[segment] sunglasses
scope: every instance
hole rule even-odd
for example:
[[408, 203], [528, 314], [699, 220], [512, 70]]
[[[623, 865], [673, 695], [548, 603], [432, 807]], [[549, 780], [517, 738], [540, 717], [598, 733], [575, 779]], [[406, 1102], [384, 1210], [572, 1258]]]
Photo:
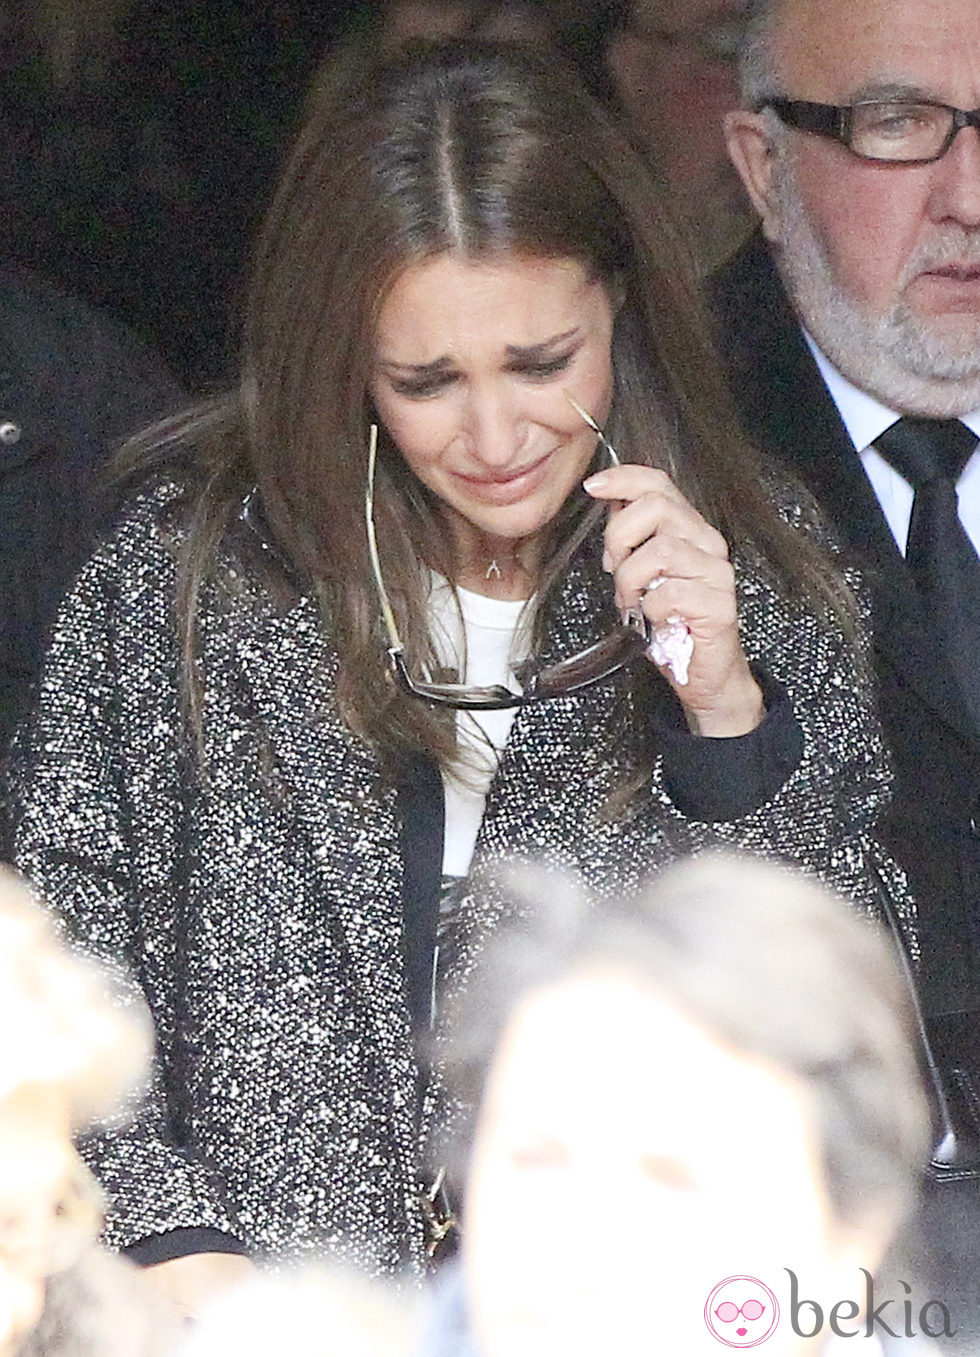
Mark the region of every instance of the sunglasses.
[[721, 1322], [732, 1323], [741, 1315], [745, 1320], [751, 1322], [760, 1319], [766, 1308], [764, 1304], [755, 1299], [747, 1299], [740, 1308], [730, 1301], [724, 1301], [715, 1309], [714, 1313]]
[[[649, 628], [641, 612], [631, 612], [615, 630], [582, 651], [555, 664], [542, 667], [532, 658], [514, 669], [523, 691], [517, 693], [501, 685], [472, 686], [456, 683], [434, 683], [426, 676], [418, 680], [409, 673], [395, 617], [382, 575], [374, 515], [374, 491], [379, 427], [372, 423], [369, 436], [365, 512], [368, 545], [372, 571], [388, 642], [387, 653], [394, 677], [404, 692], [430, 704], [464, 710], [500, 710], [524, 706], [579, 691], [602, 681], [626, 667], [644, 653], [650, 642]], [[620, 465], [619, 457], [592, 417], [566, 392], [570, 404], [594, 432], [613, 465]]]

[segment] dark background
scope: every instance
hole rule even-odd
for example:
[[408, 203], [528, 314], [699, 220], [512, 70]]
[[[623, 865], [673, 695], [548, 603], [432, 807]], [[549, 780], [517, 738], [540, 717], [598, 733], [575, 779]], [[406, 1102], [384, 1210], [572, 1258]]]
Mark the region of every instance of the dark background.
[[349, 42], [356, 48], [423, 34], [531, 38], [571, 61], [592, 92], [623, 116], [667, 191], [669, 205], [704, 268], [721, 261], [750, 228], [753, 218], [726, 154], [721, 131], [722, 113], [738, 102], [731, 35], [740, 20], [745, 0], [0, 0], [0, 133], [4, 173], [0, 194], [0, 259], [18, 260], [129, 325], [160, 352], [186, 388], [195, 393], [226, 385], [236, 347], [232, 318], [238, 314], [250, 240], [296, 126], [316, 70]]
[[251, 233], [297, 120], [306, 88], [318, 63], [349, 21], [371, 22], [371, 6], [337, 0], [137, 0], [129, 6], [119, 0], [101, 32], [91, 16], [99, 0], [82, 5], [82, 29], [59, 46], [58, 28], [26, 23], [30, 0], [13, 0], [9, 16], [0, 3], [0, 120], [4, 169], [0, 218], [0, 250], [125, 321], [156, 347], [188, 388], [199, 390], [221, 384], [235, 340], [229, 329]]

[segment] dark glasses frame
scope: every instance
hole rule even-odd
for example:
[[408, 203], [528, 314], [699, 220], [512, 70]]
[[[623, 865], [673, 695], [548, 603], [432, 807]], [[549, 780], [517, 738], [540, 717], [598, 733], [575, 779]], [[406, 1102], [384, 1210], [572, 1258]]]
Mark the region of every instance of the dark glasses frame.
[[[980, 131], [980, 109], [967, 111], [933, 101], [921, 99], [866, 100], [850, 105], [837, 106], [809, 101], [767, 97], [758, 105], [757, 112], [770, 107], [783, 123], [798, 130], [836, 140], [859, 159], [881, 164], [918, 165], [933, 163], [947, 154], [959, 130], [970, 125]], [[855, 111], [868, 107], [922, 108], [937, 109], [950, 116], [950, 125], [938, 150], [933, 155], [913, 157], [871, 155], [855, 149], [853, 142], [853, 124]]]
[[[378, 437], [378, 425], [370, 424], [365, 502], [365, 520], [372, 573], [388, 642], [387, 652], [392, 671], [401, 689], [412, 696], [435, 705], [464, 710], [500, 710], [521, 707], [585, 689], [623, 669], [645, 651], [649, 643], [649, 629], [642, 613], [630, 614], [627, 621], [605, 637], [574, 656], [542, 669], [532, 659], [514, 669], [523, 691], [518, 694], [500, 685], [474, 686], [414, 679], [409, 672], [399, 631], [382, 575], [374, 515], [374, 493]], [[590, 416], [569, 396], [569, 402], [597, 434], [613, 465], [619, 465], [619, 457]]]

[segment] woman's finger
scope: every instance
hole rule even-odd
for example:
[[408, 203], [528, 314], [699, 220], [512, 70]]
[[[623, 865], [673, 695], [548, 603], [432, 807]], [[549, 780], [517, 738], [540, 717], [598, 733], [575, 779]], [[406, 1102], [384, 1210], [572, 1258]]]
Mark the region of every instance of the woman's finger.
[[720, 557], [709, 553], [681, 538], [658, 536], [650, 539], [626, 556], [614, 572], [617, 605], [622, 609], [635, 606], [652, 581], [688, 581], [699, 582], [729, 597], [734, 612], [735, 577], [733, 568], [727, 556]]
[[583, 482], [583, 487], [594, 499], [632, 501], [647, 493], [656, 493], [685, 502], [685, 498], [666, 472], [659, 469], [631, 463], [626, 463], [595, 474]]
[[701, 580], [680, 580], [664, 578], [654, 583], [656, 587], [643, 591], [634, 604], [626, 606], [641, 610], [653, 626], [675, 619], [683, 620], [695, 636], [709, 640], [737, 629], [737, 612], [732, 594], [727, 590]]
[[[606, 499], [616, 506], [610, 513], [605, 535], [606, 565], [614, 571], [630, 553], [648, 539], [658, 534], [673, 535], [687, 539], [712, 555], [727, 557], [728, 549], [724, 538], [694, 509], [663, 472], [647, 467], [623, 466], [601, 474], [603, 489], [596, 497]], [[591, 494], [597, 477], [585, 483]]]

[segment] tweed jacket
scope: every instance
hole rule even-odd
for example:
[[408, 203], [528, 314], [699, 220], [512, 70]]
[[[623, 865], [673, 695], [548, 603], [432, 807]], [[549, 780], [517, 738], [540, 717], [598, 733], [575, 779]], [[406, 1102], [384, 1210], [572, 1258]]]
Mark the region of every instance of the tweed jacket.
[[[21, 736], [14, 774], [18, 862], [86, 950], [124, 963], [144, 993], [157, 1024], [158, 1058], [152, 1094], [133, 1124], [95, 1139], [87, 1152], [110, 1197], [108, 1236], [116, 1247], [186, 1226], [220, 1229], [267, 1256], [333, 1250], [358, 1265], [380, 1270], [422, 1260], [416, 1066], [406, 994], [397, 803], [371, 750], [341, 720], [332, 692], [338, 659], [310, 598], [276, 602], [241, 558], [229, 552], [200, 604], [205, 746], [199, 760], [188, 758], [180, 713], [174, 615], [175, 549], [164, 489], [137, 502], [83, 572], [57, 623], [34, 725]], [[773, 799], [732, 823], [704, 823], [683, 816], [668, 796], [659, 768], [622, 815], [603, 816], [608, 796], [634, 758], [611, 683], [519, 710], [486, 804], [463, 921], [457, 985], [461, 985], [505, 907], [492, 885], [499, 863], [516, 855], [578, 872], [600, 893], [634, 890], [647, 873], [675, 857], [719, 843], [799, 862], [872, 914], [883, 888], [901, 900], [904, 882], [874, 840], [874, 824], [890, 788], [860, 657], [840, 634], [742, 567], [739, 582], [740, 614], [748, 656], [786, 686], [803, 733], [803, 756]], [[549, 651], [564, 656], [590, 642], [610, 624], [609, 578], [582, 560], [571, 571], [551, 620]]]

